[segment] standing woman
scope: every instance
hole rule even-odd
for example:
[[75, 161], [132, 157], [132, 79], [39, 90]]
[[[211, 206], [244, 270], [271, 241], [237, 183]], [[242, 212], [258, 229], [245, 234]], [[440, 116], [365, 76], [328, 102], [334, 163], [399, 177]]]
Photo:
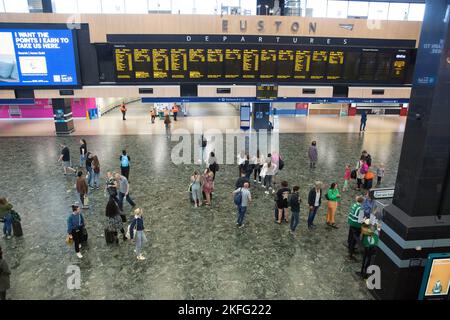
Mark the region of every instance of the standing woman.
[[77, 257], [81, 259], [83, 257], [80, 252], [81, 244], [82, 240], [83, 228], [85, 228], [85, 221], [83, 216], [78, 205], [74, 204], [72, 207], [72, 214], [68, 217], [67, 222], [67, 229], [68, 237], [73, 240], [74, 244], [75, 250]]
[[211, 151], [207, 161], [209, 169], [212, 171], [213, 175], [213, 181], [215, 178], [216, 172], [218, 168], [217, 158], [215, 157], [215, 153]]
[[207, 168], [204, 173], [203, 176], [203, 192], [205, 193], [206, 201], [206, 205], [209, 206], [211, 205], [211, 193], [213, 192], [214, 188], [214, 184], [213, 175], [212, 171], [208, 168]]
[[105, 214], [107, 218], [107, 223], [106, 228], [107, 230], [115, 233], [115, 237], [117, 237], [119, 231], [121, 232], [123, 237], [123, 241], [127, 240], [123, 226], [122, 217], [121, 219], [120, 213], [121, 213], [116, 202], [115, 201], [113, 197], [110, 197], [106, 206]]
[[167, 114], [165, 117], [164, 121], [166, 133], [166, 136], [169, 137], [170, 135], [170, 129], [171, 123], [170, 116]]
[[277, 223], [280, 224], [282, 223], [283, 214], [285, 222], [288, 222], [288, 217], [289, 211], [288, 207], [289, 203], [288, 202], [289, 196], [291, 192], [290, 188], [288, 188], [288, 182], [286, 181], [282, 181], [281, 183], [281, 187], [277, 192], [277, 198], [276, 202], [278, 210], [278, 216]]
[[3, 254], [1, 246], [0, 248], [0, 300], [6, 300], [6, 291], [11, 288], [10, 287], [10, 275], [11, 273], [7, 263], [3, 258]]
[[92, 159], [92, 165], [94, 185], [93, 188], [95, 187], [98, 191], [100, 182], [99, 183], [100, 175], [100, 164], [97, 155], [94, 155]]
[[80, 168], [84, 166], [86, 160], [87, 150], [87, 145], [85, 139], [81, 139], [80, 142]]
[[13, 220], [12, 216], [11, 211], [13, 207], [12, 204], [9, 203], [6, 198], [0, 198], [0, 219], [3, 219], [4, 226], [3, 227], [3, 235], [6, 239], [10, 239], [11, 238], [12, 228], [12, 224]]
[[262, 170], [261, 169], [261, 174], [264, 178], [264, 186], [262, 186], [268, 190], [264, 193], [269, 194], [269, 190], [272, 190], [272, 193], [276, 192], [272, 189], [272, 180], [274, 175], [275, 175], [277, 168], [277, 166], [269, 160], [268, 162], [264, 164]]
[[88, 181], [87, 179], [88, 186], [92, 188], [92, 184], [94, 173], [93, 174], [92, 164], [93, 156], [91, 152], [87, 152], [86, 157], [85, 163], [86, 167], [86, 171], [88, 174]]
[[362, 189], [361, 188], [363, 181], [365, 175], [367, 171], [366, 171], [368, 167], [365, 160], [364, 156], [361, 156], [360, 160], [358, 161], [356, 169], [357, 183], [357, 189], [358, 191]]
[[335, 215], [340, 198], [341, 197], [339, 192], [337, 183], [333, 182], [328, 190], [326, 197], [328, 201], [327, 215], [326, 220], [326, 224], [329, 226], [337, 229], [338, 227], [335, 222]]
[[79, 171], [77, 175], [77, 179], [76, 182], [75, 187], [79, 196], [83, 209], [84, 209], [88, 206], [85, 206], [85, 199], [88, 193], [88, 185], [82, 171]]
[[133, 239], [135, 235], [136, 237], [136, 248], [135, 250], [137, 257], [138, 260], [145, 260], [145, 257], [141, 254], [143, 244], [148, 241], [147, 240], [147, 239], [144, 232], [144, 227], [143, 216], [142, 218], [143, 211], [141, 208], [137, 208], [134, 212], [135, 215], [133, 220], [129, 227], [130, 235], [130, 239]]
[[309, 148], [308, 154], [310, 161], [310, 168], [314, 168], [316, 167], [316, 163], [318, 159], [318, 153], [316, 145], [316, 141], [312, 141], [311, 145]]
[[253, 159], [253, 164], [255, 165], [254, 172], [254, 182], [256, 182], [261, 183], [261, 175], [260, 177], [261, 170], [264, 164], [264, 156], [260, 154], [260, 152], [258, 148], [256, 155]]
[[202, 194], [201, 189], [201, 177], [198, 173], [198, 171], [194, 171], [193, 175], [191, 177], [191, 187], [192, 199], [194, 200], [195, 206], [196, 207], [202, 206], [201, 205]]

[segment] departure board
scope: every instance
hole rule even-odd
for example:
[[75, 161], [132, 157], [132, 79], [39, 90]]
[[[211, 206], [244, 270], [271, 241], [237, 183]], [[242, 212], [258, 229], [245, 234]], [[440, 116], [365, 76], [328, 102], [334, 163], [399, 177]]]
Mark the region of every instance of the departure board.
[[187, 49], [181, 48], [182, 49], [177, 49], [171, 48], [170, 53], [171, 75], [173, 79], [184, 79], [188, 78], [188, 61], [187, 63], [188, 58]]
[[146, 81], [150, 79], [151, 78], [150, 74], [151, 68], [151, 53], [150, 49], [144, 49], [134, 48], [133, 53], [134, 76], [134, 77], [136, 81]]
[[225, 63], [224, 67], [225, 71], [225, 78], [228, 79], [236, 79], [241, 77], [242, 63], [242, 50], [238, 49], [227, 49], [229, 48], [225, 49]]
[[259, 100], [274, 100], [278, 98], [278, 85], [273, 83], [258, 83], [256, 89], [256, 98]]
[[303, 80], [309, 78], [310, 69], [311, 61], [311, 51], [307, 50], [297, 50], [295, 55], [294, 72], [294, 78], [297, 79]]
[[397, 84], [410, 83], [411, 79], [415, 49], [378, 48], [310, 46], [304, 45], [274, 45], [266, 46], [250, 45], [190, 44], [186, 47], [181, 45], [137, 44], [115, 44], [111, 51], [114, 56], [115, 78], [116, 82], [140, 83], [153, 82], [202, 82], [206, 81], [232, 83], [237, 81], [251, 83], [273, 82], [300, 83], [304, 82], [351, 83], [361, 82], [379, 84]]
[[115, 53], [115, 63], [117, 78], [118, 81], [127, 80], [134, 80], [133, 75], [133, 58], [132, 49], [126, 48], [116, 48]]
[[153, 58], [153, 75], [155, 79], [167, 79], [169, 76], [169, 50], [166, 48], [157, 48], [159, 49], [154, 49], [152, 50]]
[[341, 78], [342, 76], [342, 69], [344, 62], [344, 52], [342, 51], [330, 51], [329, 54], [328, 62], [327, 77], [328, 80], [336, 80]]
[[278, 52], [278, 66], [277, 79], [289, 79], [293, 77], [294, 63], [294, 58], [295, 50], [289, 49], [280, 49]]
[[189, 78], [192, 79], [203, 79], [206, 77], [207, 69], [206, 53], [206, 49], [200, 48], [193, 48], [189, 49]]
[[223, 74], [224, 49], [207, 49], [207, 78], [210, 79], [217, 79], [222, 78]]
[[255, 49], [244, 49], [243, 52], [243, 63], [242, 78], [245, 79], [256, 79], [259, 75], [259, 50]]
[[261, 49], [260, 58], [260, 65], [261, 63], [260, 72], [260, 78], [263, 79], [272, 79], [276, 77], [277, 63], [277, 50], [271, 49]]

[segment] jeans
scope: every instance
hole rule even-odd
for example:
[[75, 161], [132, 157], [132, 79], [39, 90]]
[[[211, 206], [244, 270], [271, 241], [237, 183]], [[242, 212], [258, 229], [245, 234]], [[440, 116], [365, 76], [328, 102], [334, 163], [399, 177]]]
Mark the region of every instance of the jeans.
[[294, 232], [295, 231], [297, 226], [299, 222], [299, 211], [295, 212], [296, 211], [292, 211], [290, 226], [291, 230], [292, 231]]
[[119, 167], [121, 168], [121, 175], [126, 177], [127, 179], [128, 181], [129, 179], [129, 174], [130, 168], [129, 166], [125, 167], [121, 167], [123, 166]]
[[360, 127], [360, 131], [361, 131], [365, 130], [366, 126], [366, 121], [361, 121]]
[[123, 210], [123, 199], [126, 198], [127, 202], [133, 207], [136, 205], [128, 193], [125, 197], [125, 193], [119, 192], [119, 208], [122, 212]]
[[243, 223], [244, 218], [246, 213], [247, 207], [242, 206], [238, 206], [238, 213], [237, 222], [238, 226], [241, 226]]
[[173, 112], [174, 121], [177, 121], [177, 112]]
[[97, 173], [93, 172], [93, 176], [94, 184], [95, 187], [99, 187], [100, 186], [99, 182], [100, 176], [100, 172]]
[[80, 155], [80, 167], [83, 167], [85, 165], [86, 155]]
[[313, 222], [316, 215], [317, 211], [319, 207], [318, 206], [314, 206], [312, 210], [311, 208], [308, 216], [308, 227], [312, 227], [314, 225]]
[[136, 231], [136, 236], [135, 234], [136, 240], [136, 253], [138, 257], [141, 253], [141, 249], [142, 249], [144, 243], [147, 242], [147, 238], [146, 237], [143, 230], [139, 231]]
[[272, 180], [273, 176], [271, 175], [266, 175], [264, 178], [264, 186], [268, 188], [271, 187], [272, 187]]
[[195, 188], [193, 186], [192, 189], [191, 194], [192, 192], [192, 197], [195, 203], [197, 203], [198, 200], [199, 204], [202, 200], [202, 193], [200, 188], [199, 186]]
[[91, 183], [93, 180], [94, 173], [92, 167], [87, 167], [88, 175], [88, 182], [87, 180], [88, 186], [91, 186]]
[[358, 243], [360, 239], [361, 229], [350, 226], [349, 230], [348, 239], [348, 246], [349, 254], [352, 255], [354, 254], [356, 244]]
[[4, 221], [3, 230], [4, 235], [9, 236], [11, 236], [12, 230], [12, 217], [11, 213], [8, 212], [4, 217]]

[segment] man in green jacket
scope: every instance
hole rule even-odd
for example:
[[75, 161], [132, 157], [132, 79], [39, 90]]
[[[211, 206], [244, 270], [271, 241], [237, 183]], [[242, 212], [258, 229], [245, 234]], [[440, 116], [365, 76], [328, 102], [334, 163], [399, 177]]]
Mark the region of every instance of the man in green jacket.
[[352, 204], [349, 211], [348, 218], [349, 229], [348, 240], [347, 244], [349, 253], [349, 258], [353, 260], [354, 258], [355, 248], [356, 244], [360, 241], [361, 228], [361, 224], [364, 220], [364, 211], [362, 208], [362, 203], [364, 202], [364, 198], [361, 196], [356, 196], [356, 202]]

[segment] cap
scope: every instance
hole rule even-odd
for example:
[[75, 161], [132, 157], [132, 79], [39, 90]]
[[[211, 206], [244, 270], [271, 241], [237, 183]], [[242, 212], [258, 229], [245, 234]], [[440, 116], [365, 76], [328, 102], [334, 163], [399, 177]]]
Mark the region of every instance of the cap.
[[74, 202], [71, 206], [73, 210], [74, 209], [79, 208], [80, 207], [78, 202]]

